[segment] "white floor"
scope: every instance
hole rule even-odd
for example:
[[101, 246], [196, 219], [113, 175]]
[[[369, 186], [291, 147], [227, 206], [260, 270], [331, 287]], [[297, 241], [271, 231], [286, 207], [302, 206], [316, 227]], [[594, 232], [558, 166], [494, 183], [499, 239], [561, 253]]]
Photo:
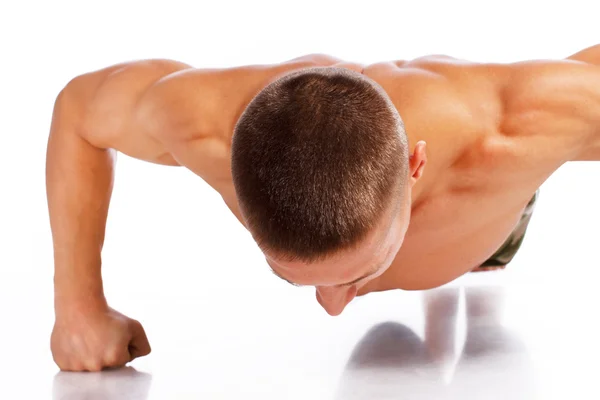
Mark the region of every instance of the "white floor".
[[59, 373], [50, 356], [48, 341], [52, 323], [52, 269], [49, 233], [41, 206], [29, 240], [4, 248], [15, 267], [5, 263], [0, 287], [0, 399], [230, 399], [234, 398], [293, 399], [595, 399], [600, 397], [597, 376], [600, 347], [598, 272], [598, 188], [582, 183], [599, 177], [597, 165], [580, 163], [566, 166], [544, 185], [523, 249], [507, 271], [468, 275], [442, 288], [425, 293], [400, 291], [374, 294], [356, 300], [340, 317], [331, 318], [320, 308], [310, 289], [292, 287], [272, 275], [246, 232], [196, 177], [180, 169], [164, 169], [123, 158], [107, 235], [104, 271], [107, 295], [113, 307], [143, 322], [154, 350], [150, 356], [134, 361], [129, 369], [99, 373]]

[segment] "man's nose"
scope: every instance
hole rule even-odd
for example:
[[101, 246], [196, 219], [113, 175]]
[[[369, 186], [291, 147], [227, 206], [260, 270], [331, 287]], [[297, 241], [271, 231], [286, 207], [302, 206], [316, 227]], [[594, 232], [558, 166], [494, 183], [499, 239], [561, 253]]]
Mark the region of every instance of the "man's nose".
[[345, 307], [356, 297], [357, 291], [356, 284], [349, 287], [325, 287], [327, 286], [316, 287], [316, 296], [317, 300], [330, 316], [335, 316], [341, 314]]

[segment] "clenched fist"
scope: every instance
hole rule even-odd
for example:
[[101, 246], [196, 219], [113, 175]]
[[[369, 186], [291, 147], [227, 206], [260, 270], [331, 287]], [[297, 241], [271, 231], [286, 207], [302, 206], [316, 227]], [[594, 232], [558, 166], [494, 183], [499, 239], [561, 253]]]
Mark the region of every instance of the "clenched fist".
[[137, 321], [129, 318], [109, 307], [102, 307], [86, 312], [71, 310], [57, 314], [55, 323], [51, 338], [51, 348], [54, 360], [62, 371], [99, 371], [105, 368], [112, 368], [121, 367], [136, 358], [144, 356], [150, 353], [151, 349], [142, 325]]

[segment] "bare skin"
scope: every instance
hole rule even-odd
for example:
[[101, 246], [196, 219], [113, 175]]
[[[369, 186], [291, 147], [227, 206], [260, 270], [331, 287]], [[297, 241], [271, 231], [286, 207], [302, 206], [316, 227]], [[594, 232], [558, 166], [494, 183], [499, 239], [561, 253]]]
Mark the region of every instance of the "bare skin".
[[264, 256], [276, 273], [291, 282], [316, 286], [317, 299], [329, 314], [337, 316], [356, 295], [398, 288], [408, 290], [433, 288], [448, 282], [479, 266], [500, 246], [515, 225], [535, 190], [565, 162], [600, 160], [600, 46], [594, 46], [561, 61], [535, 61], [510, 64], [480, 64], [443, 56], [430, 56], [412, 60], [360, 65], [324, 55], [310, 55], [276, 65], [250, 66], [218, 70], [196, 69], [182, 63], [166, 60], [149, 60], [122, 64], [79, 76], [70, 82], [57, 97], [48, 145], [47, 166], [47, 189], [55, 256], [55, 300], [56, 320], [51, 342], [54, 359], [61, 369], [95, 371], [107, 367], [118, 367], [151, 351], [141, 324], [110, 309], [102, 291], [101, 255], [117, 151], [153, 163], [187, 167], [215, 189], [240, 222], [244, 224], [231, 179], [230, 145], [235, 123], [253, 96], [269, 83], [291, 71], [311, 67], [339, 67], [357, 71], [382, 86], [404, 121], [410, 145], [410, 181], [406, 206], [400, 214], [390, 210], [357, 251], [333, 258], [320, 265], [286, 263], [270, 253]]

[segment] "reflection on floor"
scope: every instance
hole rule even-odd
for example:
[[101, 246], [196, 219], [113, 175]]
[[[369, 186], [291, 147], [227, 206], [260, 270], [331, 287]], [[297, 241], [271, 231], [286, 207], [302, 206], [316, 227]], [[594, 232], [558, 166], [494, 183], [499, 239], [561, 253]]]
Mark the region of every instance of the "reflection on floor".
[[112, 399], [119, 400], [123, 399], [140, 400], [148, 399], [152, 378], [150, 374], [137, 371], [131, 367], [127, 367], [122, 369], [116, 370], [104, 371], [100, 374], [60, 372], [55, 375], [53, 383], [53, 400], [107, 399]]
[[[527, 348], [520, 339], [501, 324], [501, 317], [505, 296], [503, 287], [486, 287], [477, 286], [468, 288], [451, 287], [423, 293], [425, 328], [423, 338], [402, 322], [385, 322], [375, 325], [355, 346], [338, 383], [335, 398], [340, 400], [365, 399], [496, 399], [529, 400], [534, 398], [535, 378]], [[107, 371], [100, 374], [58, 372], [53, 381], [53, 400], [100, 399], [120, 400], [131, 399], [147, 400], [150, 393], [152, 375], [129, 368]]]
[[425, 295], [426, 313], [425, 336], [423, 340], [407, 326], [396, 322], [386, 322], [373, 327], [357, 345], [351, 356], [341, 381], [337, 399], [397, 399], [402, 392], [410, 399], [462, 399], [466, 394], [473, 399], [531, 399], [534, 387], [532, 367], [526, 348], [519, 338], [503, 327], [500, 320], [503, 296], [503, 288], [474, 287], [465, 289], [466, 319], [466, 337], [461, 349], [456, 347], [458, 308], [461, 290], [457, 288], [449, 288], [431, 292]]
[[[452, 285], [425, 292], [391, 291], [361, 298], [339, 317], [328, 317], [314, 299], [314, 293], [278, 285], [261, 290], [237, 288], [235, 296], [246, 301], [223, 303], [216, 307], [207, 307], [211, 300], [226, 297], [229, 293], [216, 288], [200, 293], [170, 292], [161, 297], [148, 296], [146, 301], [126, 296], [127, 290], [115, 301], [121, 309], [144, 322], [153, 348], [152, 355], [134, 361], [128, 368], [97, 373], [66, 373], [57, 371], [47, 345], [52, 318], [51, 308], [23, 301], [23, 309], [10, 311], [7, 318], [22, 321], [18, 329], [4, 330], [5, 340], [0, 343], [4, 362], [0, 376], [0, 398], [15, 399], [92, 400], [235, 399], [247, 397], [265, 399], [383, 400], [388, 399], [467, 400], [508, 399], [513, 400], [600, 399], [600, 389], [597, 384], [597, 360], [600, 356], [600, 330], [595, 323], [600, 294], [594, 283], [571, 286], [564, 283], [564, 275], [559, 273], [519, 279], [511, 284], [505, 271], [461, 280]], [[0, 300], [4, 305], [27, 294], [0, 290]], [[23, 319], [21, 315], [34, 315], [38, 318]]]

